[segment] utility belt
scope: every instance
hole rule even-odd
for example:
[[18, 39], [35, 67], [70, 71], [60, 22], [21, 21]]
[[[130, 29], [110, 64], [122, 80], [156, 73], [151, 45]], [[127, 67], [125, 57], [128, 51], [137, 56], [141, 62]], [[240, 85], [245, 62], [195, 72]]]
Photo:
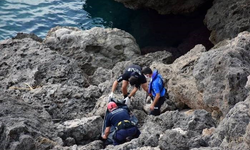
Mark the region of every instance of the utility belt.
[[121, 129], [125, 129], [130, 128], [135, 126], [136, 125], [129, 120], [122, 120], [124, 121], [120, 121], [115, 128], [117, 131]]

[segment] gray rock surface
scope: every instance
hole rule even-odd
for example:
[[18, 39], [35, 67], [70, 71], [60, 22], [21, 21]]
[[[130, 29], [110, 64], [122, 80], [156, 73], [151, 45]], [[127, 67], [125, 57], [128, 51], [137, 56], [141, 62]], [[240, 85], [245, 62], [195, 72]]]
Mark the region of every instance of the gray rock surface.
[[[250, 83], [247, 78], [250, 74], [249, 57], [250, 33], [244, 32], [234, 39], [218, 43], [212, 50], [206, 51], [203, 45], [198, 45], [185, 55], [174, 61], [171, 54], [167, 52], [157, 52], [148, 54], [144, 56], [140, 56], [133, 47], [137, 45], [131, 36], [121, 30], [111, 29], [106, 30], [97, 28], [87, 31], [81, 31], [75, 28], [63, 28], [57, 27], [50, 31], [45, 41], [41, 42], [33, 35], [21, 35], [16, 38], [0, 41], [0, 149], [7, 150], [25, 149], [30, 150], [72, 150], [95, 149], [124, 149], [147, 150], [171, 149], [216, 150], [226, 149], [233, 150], [237, 149], [248, 150], [250, 141], [249, 137], [250, 133], [249, 88]], [[138, 117], [141, 134], [138, 138], [117, 146], [110, 145], [105, 148], [99, 137], [109, 93], [113, 82], [123, 71], [128, 65], [135, 63], [143, 67], [149, 66], [160, 71], [170, 95], [169, 101], [173, 102], [178, 110], [166, 110], [159, 116], [148, 116], [144, 108], [146, 101], [146, 92], [141, 89], [135, 95], [130, 106], [134, 115]], [[110, 63], [116, 52], [110, 51], [107, 55], [99, 51], [114, 50], [111, 45], [118, 41], [129, 41], [117, 58], [116, 62], [105, 66], [105, 63]], [[81, 59], [91, 57], [99, 58], [94, 61], [89, 61], [89, 67], [84, 69]], [[122, 99], [120, 84], [115, 93], [116, 99]], [[101, 46], [97, 53], [95, 45]]]
[[134, 37], [124, 31], [117, 29], [111, 29], [93, 28], [89, 30], [83, 31], [77, 28], [67, 27], [55, 27], [49, 31], [47, 36], [44, 41], [44, 44], [53, 49], [57, 51], [62, 55], [70, 57], [76, 60], [81, 69], [88, 75], [92, 75], [98, 67], [102, 67], [108, 69], [110, 69], [118, 62], [131, 59], [136, 57], [140, 55], [140, 50], [138, 46], [135, 41]]
[[250, 4], [248, 0], [229, 0], [231, 1], [225, 0], [214, 0], [213, 5], [208, 11], [205, 17], [205, 22], [208, 29], [212, 31], [211, 35], [210, 36], [210, 41], [214, 43], [215, 44], [223, 40], [228, 38], [230, 39], [235, 37], [241, 32], [246, 31], [250, 31], [250, 22], [249, 18], [250, 14], [249, 10], [250, 8]]
[[0, 146], [1, 150], [14, 150], [21, 149], [34, 150], [35, 148], [40, 149], [47, 149], [52, 148], [55, 144], [57, 131], [53, 129], [55, 127], [52, 121], [52, 119], [48, 112], [46, 112], [44, 108], [38, 105], [30, 105], [26, 103], [19, 97], [14, 97], [5, 93], [1, 92], [0, 109]]
[[163, 14], [182, 14], [189, 13], [194, 11], [198, 8], [202, 6], [202, 5], [211, 0], [115, 0], [115, 1], [123, 3], [126, 7], [133, 9], [144, 8], [150, 8], [156, 10], [158, 13]]
[[205, 109], [204, 103], [202, 101], [202, 96], [199, 91], [198, 91], [196, 86], [195, 79], [193, 76], [193, 72], [194, 66], [198, 61], [202, 53], [206, 51], [205, 47], [201, 45], [198, 45], [195, 47], [186, 54], [175, 60], [172, 65], [167, 65], [159, 67], [158, 63], [155, 63], [151, 66], [157, 68], [168, 81], [166, 86], [172, 99], [174, 99], [175, 102], [178, 107], [184, 107], [184, 104], [191, 108], [195, 108], [198, 109], [200, 108]]
[[67, 146], [71, 146], [75, 144], [79, 145], [83, 145], [91, 142], [92, 141], [97, 140], [98, 138], [101, 134], [101, 130], [103, 122], [103, 119], [99, 116], [94, 116], [92, 117], [79, 119], [71, 120], [66, 121], [61, 124], [57, 125], [57, 127], [58, 135], [64, 140], [68, 143], [71, 143]]
[[[0, 100], [1, 104], [0, 127], [0, 144], [4, 149], [22, 149], [26, 144], [27, 149], [34, 149], [34, 144], [37, 149], [51, 149], [54, 147], [60, 147], [68, 145], [70, 149], [75, 147], [74, 143], [82, 143], [86, 144], [96, 139], [96, 132], [100, 136], [99, 122], [87, 130], [86, 137], [90, 138], [86, 141], [80, 141], [69, 136], [62, 140], [58, 135], [58, 131], [54, 123], [58, 122], [62, 123], [65, 121], [85, 117], [94, 107], [97, 100], [102, 94], [104, 85], [100, 86], [104, 80], [97, 79], [99, 74], [93, 70], [96, 76], [88, 76], [77, 59], [74, 51], [68, 51], [66, 55], [61, 52], [70, 49], [67, 42], [65, 42], [65, 48], [57, 45], [49, 45], [48, 38], [42, 43], [33, 35], [21, 34], [14, 38], [6, 40], [0, 42], [0, 48], [1, 52], [0, 59], [0, 85], [1, 93]], [[110, 61], [109, 55], [117, 55], [117, 51], [104, 53], [105, 51], [113, 48], [117, 50], [117, 46], [111, 45], [117, 43], [127, 45], [121, 49], [122, 53], [119, 52], [120, 57], [116, 60], [132, 58], [139, 54], [139, 49], [132, 36], [125, 32], [117, 29], [111, 30], [97, 29], [93, 29], [87, 34], [93, 34], [91, 41], [97, 40], [95, 43], [103, 46], [104, 51], [101, 55]], [[58, 32], [57, 38], [67, 40], [67, 37], [64, 32]], [[61, 29], [70, 33], [76, 30], [57, 27], [53, 30]], [[79, 30], [78, 34], [70, 34], [73, 36], [86, 34]], [[91, 128], [95, 135], [89, 136]], [[85, 56], [91, 56], [91, 53], [85, 52]], [[94, 59], [93, 63], [103, 63]], [[98, 33], [104, 37], [98, 39]], [[23, 113], [26, 109], [30, 114]], [[95, 47], [87, 50], [91, 50], [95, 51]], [[60, 47], [60, 50], [55, 48], [56, 46]], [[80, 46], [76, 50], [81, 51]], [[54, 35], [50, 32], [48, 36]], [[79, 41], [74, 41], [77, 45]], [[11, 138], [13, 132], [14, 139]], [[29, 147], [26, 143], [30, 143]]]
[[170, 100], [173, 101], [178, 108], [183, 108], [187, 106], [194, 109], [204, 109], [212, 113], [213, 117], [217, 118], [224, 117], [235, 104], [246, 99], [248, 90], [244, 87], [247, 81], [247, 77], [250, 73], [249, 66], [250, 65], [249, 60], [250, 57], [249, 52], [250, 34], [247, 32], [242, 32], [237, 38], [219, 43], [211, 50], [207, 52], [202, 45], [197, 45], [186, 54], [177, 59], [171, 64], [165, 64], [158, 62], [154, 62], [151, 64], [151, 68], [157, 68], [165, 80], [165, 86], [168, 90], [170, 96]]
[[203, 94], [203, 102], [211, 108], [224, 116], [228, 113], [228, 112], [236, 103], [244, 100], [247, 96], [247, 90], [245, 89], [245, 85], [247, 81], [247, 77], [250, 72], [250, 64], [249, 60], [250, 56], [249, 52], [250, 46], [250, 35], [248, 32], [244, 32], [240, 34], [239, 33], [238, 37], [220, 46], [202, 54], [198, 62], [194, 67], [194, 71], [193, 74], [196, 80], [196, 84], [199, 92]]
[[[249, 125], [250, 119], [250, 111], [249, 113], [250, 107], [250, 99], [249, 97], [243, 102], [241, 102], [235, 105], [235, 107], [231, 109], [224, 119], [220, 122], [219, 126], [215, 129], [214, 133], [210, 138], [208, 142], [210, 146], [215, 147], [221, 147], [224, 149], [238, 149], [245, 150], [249, 149], [249, 145], [247, 143], [248, 136], [246, 136], [246, 135], [250, 133], [246, 130]], [[245, 139], [244, 140], [244, 135], [245, 135]]]

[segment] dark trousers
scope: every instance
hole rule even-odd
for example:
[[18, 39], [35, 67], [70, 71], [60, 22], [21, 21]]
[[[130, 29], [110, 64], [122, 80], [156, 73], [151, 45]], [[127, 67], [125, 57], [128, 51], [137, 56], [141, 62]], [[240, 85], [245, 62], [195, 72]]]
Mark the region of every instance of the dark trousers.
[[154, 110], [150, 112], [150, 116], [151, 115], [157, 116], [160, 115], [160, 109], [163, 104], [164, 103], [166, 99], [164, 95], [162, 98], [161, 96], [155, 106]]
[[125, 141], [130, 141], [131, 139], [138, 138], [140, 134], [140, 132], [137, 127], [132, 127], [130, 128], [125, 129], [121, 129], [117, 131], [116, 131], [113, 137], [114, 141], [114, 145], [118, 145], [127, 142]]

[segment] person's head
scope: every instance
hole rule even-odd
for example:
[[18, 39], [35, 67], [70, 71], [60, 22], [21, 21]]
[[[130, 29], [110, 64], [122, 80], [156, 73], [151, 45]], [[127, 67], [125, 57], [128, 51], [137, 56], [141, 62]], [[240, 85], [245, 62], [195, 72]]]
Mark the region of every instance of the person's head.
[[151, 77], [152, 73], [152, 70], [148, 67], [147, 67], [143, 69], [142, 72], [146, 77]]
[[133, 86], [137, 85], [139, 81], [138, 79], [139, 78], [135, 76], [131, 76], [129, 79], [129, 82], [131, 86]]
[[110, 111], [110, 112], [119, 107], [117, 105], [115, 102], [109, 102], [107, 106], [108, 111]]

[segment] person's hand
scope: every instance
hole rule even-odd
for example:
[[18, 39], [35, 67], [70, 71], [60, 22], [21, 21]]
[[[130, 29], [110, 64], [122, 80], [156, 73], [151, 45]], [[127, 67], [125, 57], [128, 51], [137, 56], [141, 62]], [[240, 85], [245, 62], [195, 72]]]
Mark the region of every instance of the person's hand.
[[107, 137], [105, 134], [103, 135], [102, 136], [103, 139], [107, 139]]
[[154, 109], [154, 105], [152, 103], [150, 106], [150, 110], [153, 111]]
[[127, 96], [124, 100], [126, 105], [130, 104], [130, 98], [128, 97]]
[[114, 97], [114, 93], [112, 91], [109, 95], [109, 99], [112, 99]]

